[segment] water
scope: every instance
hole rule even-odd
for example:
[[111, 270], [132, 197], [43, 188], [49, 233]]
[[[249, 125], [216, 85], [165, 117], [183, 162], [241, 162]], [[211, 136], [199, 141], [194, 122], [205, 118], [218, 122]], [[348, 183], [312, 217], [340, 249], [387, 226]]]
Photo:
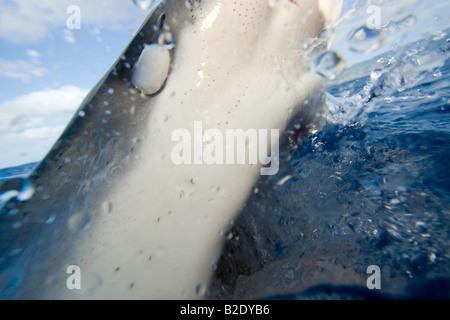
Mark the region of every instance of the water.
[[374, 29], [370, 29], [365, 26], [363, 26], [352, 32], [349, 36], [349, 42], [351, 50], [358, 52], [366, 53], [374, 51], [382, 45], [383, 41], [383, 37], [381, 31]]
[[337, 53], [333, 52], [326, 52], [320, 54], [315, 57], [311, 66], [312, 70], [327, 79], [334, 80], [345, 68], [345, 63], [342, 59]]
[[[328, 85], [328, 111], [324, 127], [299, 141], [284, 154], [279, 176], [259, 180], [256, 189], [231, 231], [240, 241], [228, 240], [217, 270], [214, 282], [208, 297], [240, 299], [267, 297], [278, 299], [332, 299], [449, 298], [450, 290], [450, 231], [450, 165], [448, 159], [450, 148], [450, 42], [445, 36], [411, 43], [398, 51], [391, 51], [348, 69]], [[371, 264], [381, 268], [382, 290], [369, 291], [366, 287], [367, 269]]]

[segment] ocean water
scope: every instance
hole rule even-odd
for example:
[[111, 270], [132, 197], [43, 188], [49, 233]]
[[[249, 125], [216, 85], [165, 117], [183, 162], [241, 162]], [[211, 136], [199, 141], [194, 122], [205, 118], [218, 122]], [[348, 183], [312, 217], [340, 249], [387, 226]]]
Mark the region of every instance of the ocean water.
[[[450, 151], [450, 38], [422, 40], [409, 44], [397, 52], [391, 51], [348, 69], [338, 80], [329, 82], [328, 91], [326, 122], [321, 129], [302, 139], [283, 154], [282, 169], [278, 175], [258, 182], [257, 193], [253, 194], [235, 225], [219, 263], [214, 284], [210, 293], [212, 298], [231, 298], [235, 299], [264, 297], [294, 299], [437, 298], [450, 298], [450, 210], [450, 165], [448, 158]], [[366, 286], [368, 277], [367, 268], [374, 265], [381, 269], [381, 290], [368, 290]]]
[[[328, 79], [327, 111], [323, 115], [323, 125], [297, 140], [290, 140], [283, 152], [281, 171], [275, 176], [261, 178], [230, 232], [206, 297], [212, 299], [313, 299], [450, 298], [450, 183], [449, 179], [450, 129], [449, 113], [450, 103], [450, 31], [446, 29], [420, 40], [411, 42], [347, 68], [340, 74], [334, 74], [340, 65], [339, 55], [333, 55], [337, 60], [323, 74], [334, 79]], [[0, 203], [9, 197], [21, 197], [25, 201], [29, 192], [25, 178], [37, 164], [33, 164], [0, 170], [1, 192], [17, 188], [16, 194], [2, 193]], [[19, 282], [20, 274], [1, 265], [12, 252], [0, 252], [0, 297], [7, 297]], [[366, 282], [370, 276], [367, 272], [369, 266], [379, 266], [381, 289], [369, 290]], [[371, 32], [365, 45], [376, 49], [381, 43], [378, 32]], [[412, 16], [407, 16], [396, 23], [409, 24]], [[52, 224], [52, 215], [42, 222]]]
[[[211, 298], [251, 299], [263, 297], [289, 299], [373, 299], [408, 298], [415, 299], [450, 298], [450, 161], [450, 39], [423, 40], [412, 43], [395, 52], [391, 51], [348, 69], [337, 81], [330, 81], [328, 87], [328, 112], [324, 126], [311, 135], [301, 139], [283, 154], [283, 165], [278, 175], [258, 182], [257, 193], [253, 194], [232, 230], [219, 264], [210, 294]], [[381, 290], [367, 290], [368, 266], [378, 266], [381, 271]]]

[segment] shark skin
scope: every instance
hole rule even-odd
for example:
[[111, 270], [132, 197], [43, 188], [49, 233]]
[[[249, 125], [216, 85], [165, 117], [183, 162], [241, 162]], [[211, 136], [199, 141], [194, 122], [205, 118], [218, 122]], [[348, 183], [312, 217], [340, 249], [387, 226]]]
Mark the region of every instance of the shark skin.
[[[223, 133], [228, 129], [284, 131], [294, 117], [301, 119], [299, 126], [307, 128], [318, 123], [325, 104], [325, 85], [322, 78], [309, 70], [310, 61], [298, 51], [301, 40], [317, 36], [328, 23], [336, 20], [342, 8], [342, 1], [323, 0], [233, 1], [203, 0], [199, 1], [163, 1], [155, 7], [118, 61], [90, 93], [56, 144], [29, 178], [36, 191], [29, 201], [12, 200], [1, 209], [0, 222], [1, 240], [0, 288], [2, 299], [200, 299], [204, 297], [227, 233], [244, 204], [261, 172], [261, 164], [196, 164], [195, 154], [192, 164], [175, 164], [172, 156], [175, 145], [173, 133], [180, 128], [201, 136], [209, 128]], [[67, 285], [67, 266], [80, 266], [81, 288], [70, 290]], [[169, 33], [174, 45], [161, 44], [162, 33]], [[11, 230], [10, 225], [17, 221], [21, 222], [20, 232]], [[196, 132], [195, 124], [201, 122], [202, 132]]]

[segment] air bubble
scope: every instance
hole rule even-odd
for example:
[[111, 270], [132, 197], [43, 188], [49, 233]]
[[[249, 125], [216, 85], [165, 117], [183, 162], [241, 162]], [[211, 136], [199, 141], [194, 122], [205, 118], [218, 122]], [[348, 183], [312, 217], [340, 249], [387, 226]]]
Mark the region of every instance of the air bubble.
[[383, 37], [381, 31], [376, 29], [371, 29], [365, 26], [364, 26], [355, 30], [349, 34], [349, 47], [352, 51], [362, 53], [369, 53], [374, 51], [381, 47], [383, 43]]
[[327, 52], [320, 54], [316, 57], [314, 59], [312, 63], [312, 70], [318, 74], [330, 80], [334, 79], [345, 69], [346, 65], [344, 61], [339, 54], [335, 52], [327, 51]]

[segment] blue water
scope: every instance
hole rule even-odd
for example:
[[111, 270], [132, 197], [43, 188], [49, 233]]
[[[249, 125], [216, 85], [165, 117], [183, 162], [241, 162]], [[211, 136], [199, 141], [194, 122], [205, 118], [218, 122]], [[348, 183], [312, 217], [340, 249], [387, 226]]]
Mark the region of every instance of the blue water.
[[31, 163], [9, 168], [0, 169], [0, 181], [4, 181], [5, 180], [10, 179], [13, 177], [25, 177], [36, 167], [38, 163], [36, 161], [35, 163]]
[[[347, 70], [345, 75], [328, 85], [328, 106], [327, 121], [323, 128], [303, 139], [283, 155], [284, 164], [279, 175], [258, 182], [258, 193], [251, 197], [232, 231], [233, 239], [228, 241], [220, 262], [211, 294], [211, 298], [253, 298], [264, 297], [287, 299], [371, 299], [406, 298], [417, 299], [450, 298], [450, 161], [450, 42], [444, 39], [440, 41], [426, 40], [408, 45], [402, 50], [388, 53]], [[373, 264], [381, 268], [381, 290], [367, 290], [367, 268]], [[431, 64], [425, 65], [418, 63], [428, 56], [433, 57]], [[277, 184], [284, 177], [290, 178], [281, 185]]]

